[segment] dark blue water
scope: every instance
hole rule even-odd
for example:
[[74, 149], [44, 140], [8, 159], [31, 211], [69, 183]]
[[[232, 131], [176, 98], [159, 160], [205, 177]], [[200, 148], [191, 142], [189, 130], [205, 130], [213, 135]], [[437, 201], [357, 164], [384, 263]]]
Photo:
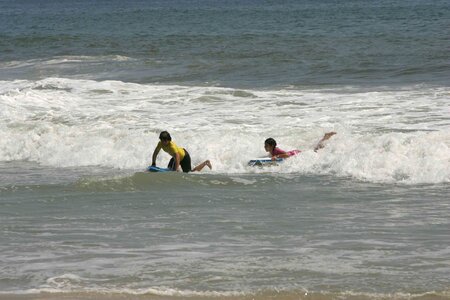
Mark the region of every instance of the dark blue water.
[[[37, 79], [49, 77], [70, 77], [96, 79], [113, 79], [144, 83], [165, 83], [254, 87], [329, 85], [380, 85], [425, 83], [448, 84], [450, 76], [450, 2], [445, 0], [429, 1], [323, 1], [213, 1], [76, 1], [36, 0], [9, 1], [1, 0], [0, 7], [0, 79]], [[69, 61], [54, 63], [48, 61], [62, 58]], [[76, 62], [71, 61], [72, 57], [78, 57]]]

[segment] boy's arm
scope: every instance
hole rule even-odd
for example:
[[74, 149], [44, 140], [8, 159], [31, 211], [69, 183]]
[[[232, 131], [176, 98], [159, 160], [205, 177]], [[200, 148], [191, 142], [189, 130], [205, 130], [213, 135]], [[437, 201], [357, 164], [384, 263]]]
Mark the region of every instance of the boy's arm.
[[178, 152], [176, 152], [175, 155], [175, 170], [177, 171], [179, 170], [180, 162], [180, 156]]
[[152, 156], [152, 166], [156, 166], [156, 159], [158, 155], [161, 148], [162, 147], [158, 144], [155, 149]]
[[283, 153], [276, 155], [272, 157], [274, 161], [276, 158], [288, 158], [289, 156], [289, 154], [287, 153]]
[[278, 148], [277, 150], [277, 154], [272, 155], [272, 160], [276, 160], [278, 158], [288, 158], [289, 156], [290, 155], [286, 152]]

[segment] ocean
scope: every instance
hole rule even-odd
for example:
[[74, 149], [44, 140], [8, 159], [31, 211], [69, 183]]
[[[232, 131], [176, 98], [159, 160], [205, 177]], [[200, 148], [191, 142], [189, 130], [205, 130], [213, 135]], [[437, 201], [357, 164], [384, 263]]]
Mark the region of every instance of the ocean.
[[[248, 300], [333, 299], [450, 299], [450, 35], [450, 1], [351, 0], [223, 1], [214, 0], [132, 1], [0, 0], [0, 300], [8, 299], [162, 299]], [[194, 165], [209, 158], [213, 168], [193, 173], [147, 173], [160, 131], [168, 130], [176, 143], [188, 150]], [[272, 136], [283, 150], [299, 149], [303, 152], [280, 164], [264, 167], [248, 167], [248, 160], [265, 156], [264, 139]], [[318, 152], [312, 150], [326, 132], [337, 131]], [[171, 156], [161, 151], [156, 164], [165, 168]]]

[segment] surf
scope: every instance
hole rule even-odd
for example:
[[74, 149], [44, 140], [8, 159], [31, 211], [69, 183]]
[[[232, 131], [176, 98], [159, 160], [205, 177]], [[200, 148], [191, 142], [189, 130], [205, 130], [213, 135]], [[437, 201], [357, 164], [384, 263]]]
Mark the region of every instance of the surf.
[[[210, 158], [214, 166], [212, 173], [225, 174], [253, 174], [269, 171], [247, 167], [248, 160], [266, 155], [262, 144], [267, 137], [275, 137], [282, 148], [303, 150], [301, 154], [269, 170], [278, 174], [330, 175], [372, 182], [384, 182], [413, 184], [450, 182], [449, 149], [450, 144], [447, 95], [450, 91], [448, 87], [417, 85], [396, 88], [326, 87], [319, 89], [283, 89], [271, 90], [169, 85], [139, 84], [116, 81], [99, 81], [58, 78], [49, 78], [35, 81], [24, 80], [2, 81], [0, 85], [0, 132], [4, 138], [0, 142], [0, 161], [26, 161], [57, 168], [99, 167], [117, 170], [144, 170], [150, 163], [150, 156], [158, 141], [158, 133], [166, 129], [173, 134], [175, 142], [189, 151], [193, 165]], [[338, 132], [321, 151], [314, 153], [313, 147], [324, 133], [331, 130]], [[156, 164], [165, 168], [170, 157], [161, 153]]]

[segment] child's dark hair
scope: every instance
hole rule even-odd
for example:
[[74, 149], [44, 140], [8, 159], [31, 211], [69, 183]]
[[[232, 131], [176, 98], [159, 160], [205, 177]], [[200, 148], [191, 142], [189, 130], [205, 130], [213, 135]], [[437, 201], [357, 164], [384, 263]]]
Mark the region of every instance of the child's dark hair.
[[277, 144], [275, 140], [272, 138], [268, 138], [265, 140], [265, 144], [267, 144], [274, 147], [275, 148]]
[[159, 138], [160, 140], [164, 140], [171, 141], [171, 137], [169, 133], [166, 131], [164, 131], [160, 133]]

